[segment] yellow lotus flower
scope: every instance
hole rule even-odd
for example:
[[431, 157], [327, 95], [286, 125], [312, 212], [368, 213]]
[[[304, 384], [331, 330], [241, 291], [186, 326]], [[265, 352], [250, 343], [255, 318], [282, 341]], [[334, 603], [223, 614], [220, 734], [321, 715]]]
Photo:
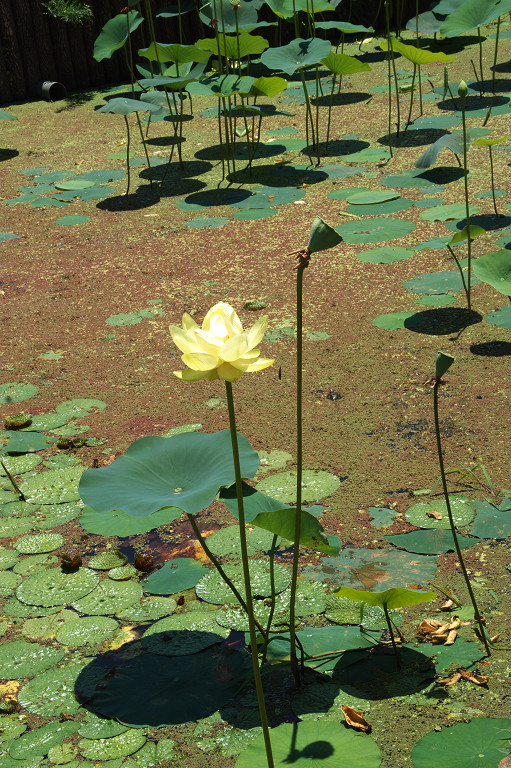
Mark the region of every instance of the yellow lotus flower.
[[177, 377], [187, 381], [196, 381], [206, 378], [211, 380], [219, 378], [232, 382], [240, 378], [244, 372], [252, 372], [261, 370], [273, 364], [274, 360], [270, 359], [260, 358], [260, 351], [254, 348], [263, 338], [268, 322], [268, 316], [261, 316], [249, 330], [245, 331], [235, 310], [226, 302], [220, 302], [211, 308], [205, 317], [201, 328], [186, 312], [183, 316], [182, 328], [170, 325], [170, 333], [175, 344], [184, 353], [181, 359], [190, 370], [174, 371]]

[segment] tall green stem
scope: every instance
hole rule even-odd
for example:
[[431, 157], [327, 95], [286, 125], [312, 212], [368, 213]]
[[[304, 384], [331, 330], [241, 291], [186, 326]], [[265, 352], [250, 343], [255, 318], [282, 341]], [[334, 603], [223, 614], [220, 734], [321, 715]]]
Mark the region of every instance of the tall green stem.
[[499, 15], [497, 22], [497, 28], [494, 53], [494, 58], [492, 70], [492, 93], [495, 94], [495, 81], [497, 60], [500, 31], [501, 18]]
[[126, 153], [127, 173], [127, 184], [126, 195], [128, 195], [130, 187], [130, 130], [128, 120], [126, 115], [124, 115], [125, 125], [126, 125], [127, 137]]
[[435, 377], [433, 393], [435, 430], [439, 464], [442, 481], [442, 486], [451, 530], [453, 537], [455, 549], [474, 610], [475, 618], [478, 624], [481, 638], [484, 643], [487, 655], [490, 656], [491, 654], [483, 623], [470, 582], [458, 540], [450, 503], [445, 472], [442, 452], [438, 410], [438, 389], [441, 382], [441, 378]]
[[268, 768], [274, 768], [274, 764], [261, 676], [258, 657], [255, 619], [251, 588], [247, 546], [242, 481], [236, 427], [233, 395], [231, 382], [225, 381], [229, 418], [229, 425], [231, 438], [235, 475], [238, 510], [239, 528], [242, 562], [246, 596], [247, 613], [249, 622], [250, 644], [255, 685], [266, 753]]
[[498, 217], [499, 215], [497, 208], [496, 201], [495, 191], [494, 176], [494, 170], [493, 161], [492, 146], [490, 145], [488, 146], [489, 152], [490, 167], [491, 177], [491, 188], [492, 192], [493, 204], [495, 212], [495, 216]]
[[468, 179], [467, 156], [467, 134], [465, 108], [465, 99], [466, 95], [460, 84], [459, 94], [461, 99], [463, 138], [463, 158], [464, 180], [466, 220], [467, 242], [468, 273], [467, 278], [467, 298], [469, 317], [471, 318], [472, 313], [471, 300], [471, 245], [470, 222], [470, 213], [468, 193]]

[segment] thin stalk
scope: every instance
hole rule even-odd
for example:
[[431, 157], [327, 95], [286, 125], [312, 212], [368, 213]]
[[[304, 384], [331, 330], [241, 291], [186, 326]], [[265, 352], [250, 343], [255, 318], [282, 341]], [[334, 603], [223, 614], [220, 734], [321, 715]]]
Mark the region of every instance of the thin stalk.
[[385, 617], [388, 627], [395, 656], [397, 668], [401, 670], [401, 662], [399, 654], [399, 650], [397, 647], [394, 636], [393, 625], [390, 618], [386, 604], [382, 605], [384, 611]]
[[455, 253], [449, 244], [447, 244], [447, 247], [455, 261], [461, 276], [463, 287], [467, 297], [467, 303], [470, 304], [470, 297], [462, 267]]
[[494, 58], [492, 70], [492, 93], [495, 94], [495, 77], [497, 61], [498, 48], [500, 31], [501, 18], [499, 15], [497, 22], [497, 28], [495, 45], [494, 54]]
[[146, 157], [146, 160], [148, 165], [150, 184], [151, 189], [153, 185], [152, 172], [150, 161], [145, 140], [144, 138], [143, 131], [138, 111], [135, 112], [143, 146]]
[[478, 33], [479, 55], [479, 64], [481, 79], [481, 84], [482, 90], [484, 93], [484, 84], [483, 63], [482, 40], [480, 29], [480, 27], [477, 28]]
[[483, 95], [482, 85], [474, 63], [472, 59], [470, 61], [473, 69], [476, 80], [478, 85], [480, 96], [481, 99]]
[[465, 205], [466, 215], [467, 243], [468, 272], [467, 279], [467, 296], [469, 319], [472, 315], [471, 298], [471, 246], [470, 223], [470, 214], [468, 194], [468, 179], [467, 156], [467, 134], [465, 108], [465, 94], [460, 94], [462, 111], [463, 145], [463, 158], [464, 180]]
[[[306, 106], [306, 140], [307, 148], [309, 151], [309, 120], [310, 122], [310, 130], [313, 149], [316, 145], [316, 139], [314, 131], [314, 124], [308, 91], [303, 69], [300, 69], [300, 73]], [[312, 153], [308, 151], [310, 162], [312, 163]]]
[[490, 145], [488, 146], [489, 152], [490, 167], [491, 177], [491, 184], [493, 203], [494, 208], [495, 212], [495, 216], [498, 217], [499, 215], [497, 208], [496, 201], [494, 181], [494, 170], [493, 163], [492, 146]]
[[252, 597], [247, 546], [241, 472], [236, 427], [233, 395], [231, 382], [225, 381], [229, 418], [229, 425], [231, 438], [236, 485], [241, 552], [246, 596], [247, 614], [249, 623], [250, 641], [254, 680], [256, 689], [259, 711], [265, 746], [268, 768], [274, 768], [274, 764], [271, 745], [267, 715], [258, 657], [256, 633], [256, 627]]
[[478, 625], [481, 638], [484, 644], [487, 655], [490, 656], [491, 654], [483, 623], [476, 601], [463, 558], [461, 549], [458, 541], [457, 534], [450, 503], [443, 460], [440, 432], [438, 409], [438, 389], [442, 380], [435, 377], [435, 381], [433, 391], [434, 417], [437, 449], [440, 471], [442, 479], [442, 486], [452, 534], [457, 555], [463, 575], [474, 610], [474, 615]]
[[127, 184], [126, 195], [128, 195], [130, 187], [130, 161], [129, 163], [130, 155], [130, 132], [128, 120], [126, 115], [124, 115], [125, 125], [126, 123], [127, 139], [127, 148], [126, 152], [127, 152], [126, 158], [127, 168]]
[[316, 138], [317, 160], [317, 165], [319, 165], [321, 160], [320, 155], [319, 130], [319, 112], [320, 108], [319, 101], [320, 81], [319, 74], [319, 67], [320, 66], [316, 65], [316, 124], [315, 128]]
[[278, 538], [276, 534], [273, 537], [271, 546], [269, 559], [270, 573], [271, 604], [266, 629], [266, 638], [261, 660], [261, 664], [264, 664], [266, 660], [268, 646], [271, 626], [272, 623], [276, 605], [275, 578], [275, 571], [274, 567], [275, 557], [275, 550]]
[[333, 74], [332, 79], [332, 85], [329, 99], [328, 112], [327, 128], [326, 137], [326, 150], [328, 150], [330, 130], [331, 124], [331, 118], [333, 101], [333, 97], [335, 88], [336, 76], [337, 75]]
[[421, 68], [419, 63], [418, 68], [418, 78], [419, 94], [420, 116], [422, 116], [423, 112], [423, 104], [422, 91], [421, 72]]
[[403, 137], [406, 133], [409, 125], [411, 121], [413, 102], [414, 91], [415, 81], [417, 69], [417, 65], [414, 64], [413, 76], [411, 85], [410, 104], [408, 116], [403, 134]]

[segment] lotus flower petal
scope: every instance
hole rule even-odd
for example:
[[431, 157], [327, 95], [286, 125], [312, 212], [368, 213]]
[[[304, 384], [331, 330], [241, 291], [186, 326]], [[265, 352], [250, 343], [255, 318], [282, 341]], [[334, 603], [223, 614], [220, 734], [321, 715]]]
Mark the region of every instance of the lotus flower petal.
[[210, 370], [218, 367], [221, 362], [218, 357], [201, 353], [193, 353], [191, 354], [184, 354], [181, 358], [185, 365], [193, 370], [204, 371]]
[[268, 322], [268, 316], [265, 315], [259, 318], [253, 326], [247, 332], [249, 343], [249, 348], [251, 349], [255, 347], [263, 338], [266, 331], [267, 326]]
[[247, 335], [244, 333], [228, 339], [221, 348], [218, 353], [221, 359], [228, 362], [232, 362], [238, 359], [248, 352], [249, 349]]
[[236, 368], [228, 362], [224, 362], [217, 369], [218, 376], [227, 381], [233, 382], [240, 378], [243, 374], [243, 371]]

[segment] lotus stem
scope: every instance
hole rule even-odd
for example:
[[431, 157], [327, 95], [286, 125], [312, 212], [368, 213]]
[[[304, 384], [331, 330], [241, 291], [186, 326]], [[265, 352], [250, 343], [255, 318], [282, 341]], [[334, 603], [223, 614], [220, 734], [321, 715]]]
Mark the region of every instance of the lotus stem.
[[275, 579], [275, 571], [274, 567], [275, 561], [275, 550], [278, 538], [276, 534], [273, 537], [270, 552], [269, 562], [270, 564], [270, 574], [271, 604], [267, 624], [265, 636], [265, 643], [262, 655], [261, 664], [264, 664], [266, 660], [270, 631], [276, 604]]
[[396, 644], [394, 635], [393, 626], [388, 610], [387, 606], [384, 602], [383, 606], [385, 617], [389, 631], [393, 649], [396, 660], [397, 669], [401, 669], [401, 662], [398, 648]]
[[467, 303], [470, 304], [470, 298], [469, 293], [465, 279], [465, 278], [461, 264], [453, 250], [449, 244], [446, 245], [451, 254], [454, 259], [461, 276], [463, 287], [467, 297]]
[[482, 90], [481, 97], [484, 90], [484, 84], [483, 63], [482, 40], [480, 28], [479, 26], [477, 29], [478, 34], [479, 54], [479, 64], [481, 79], [481, 84]]
[[468, 271], [467, 280], [467, 288], [466, 288], [469, 317], [471, 319], [472, 315], [471, 296], [471, 247], [470, 224], [470, 211], [468, 197], [468, 179], [467, 156], [467, 134], [465, 109], [466, 87], [461, 89], [461, 82], [459, 92], [461, 100], [463, 139], [463, 159], [464, 181], [465, 206], [466, 214], [467, 244]]
[[452, 535], [456, 552], [474, 610], [474, 615], [479, 628], [479, 633], [484, 644], [487, 655], [490, 656], [491, 654], [483, 623], [472, 588], [459, 543], [450, 503], [444, 466], [441, 442], [438, 408], [438, 390], [441, 383], [441, 378], [437, 376], [434, 377], [433, 398], [435, 430], [438, 457], [443, 491]]
[[268, 722], [257, 649], [256, 626], [251, 588], [246, 535], [242, 482], [235, 417], [232, 383], [225, 381], [229, 418], [229, 425], [231, 438], [238, 507], [238, 515], [242, 563], [246, 596], [247, 614], [249, 623], [250, 643], [254, 679], [266, 753], [268, 768], [274, 768], [274, 764], [270, 739]]
[[129, 160], [130, 146], [130, 132], [128, 120], [126, 115], [124, 115], [125, 125], [126, 123], [127, 139], [127, 151], [126, 149], [127, 155], [126, 159], [127, 167], [127, 184], [126, 195], [130, 194], [129, 193], [130, 185], [130, 164]]
[[151, 189], [153, 185], [152, 172], [150, 161], [145, 140], [144, 139], [143, 131], [138, 111], [134, 114], [136, 114], [137, 121], [145, 154], [149, 172], [150, 185]]
[[405, 135], [408, 129], [408, 125], [410, 124], [411, 120], [413, 101], [415, 81], [417, 69], [417, 65], [415, 63], [414, 66], [413, 75], [412, 79], [410, 99], [410, 104], [408, 116], [404, 131], [403, 136]]
[[492, 93], [495, 94], [495, 76], [497, 63], [497, 59], [499, 40], [500, 32], [501, 16], [499, 16], [497, 22], [497, 28], [495, 45], [494, 54], [494, 58], [492, 70]]
[[492, 148], [491, 144], [488, 145], [489, 153], [490, 166], [491, 178], [491, 184], [493, 203], [496, 218], [500, 216], [497, 209], [495, 191], [494, 178], [494, 174], [493, 157]]

